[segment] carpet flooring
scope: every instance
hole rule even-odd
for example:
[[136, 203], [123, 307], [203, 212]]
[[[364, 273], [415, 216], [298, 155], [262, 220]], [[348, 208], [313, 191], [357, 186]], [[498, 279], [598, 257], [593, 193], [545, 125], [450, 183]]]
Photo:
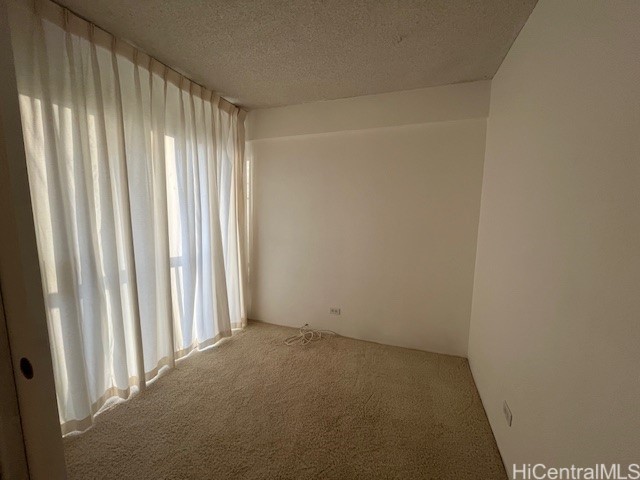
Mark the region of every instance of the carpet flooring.
[[145, 392], [98, 415], [95, 425], [87, 432], [64, 438], [69, 479], [415, 479], [490, 480], [507, 478], [466, 359], [382, 345], [339, 337], [328, 338], [305, 346], [284, 346], [283, 339], [297, 332], [293, 329], [252, 322], [246, 329], [206, 351], [193, 354], [158, 379]]

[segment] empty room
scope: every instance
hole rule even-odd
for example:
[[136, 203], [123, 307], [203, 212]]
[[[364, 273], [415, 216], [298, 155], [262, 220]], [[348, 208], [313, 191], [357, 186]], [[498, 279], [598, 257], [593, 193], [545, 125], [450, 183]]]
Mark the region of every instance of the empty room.
[[640, 1], [633, 0], [0, 0], [0, 480], [251, 479], [640, 480]]

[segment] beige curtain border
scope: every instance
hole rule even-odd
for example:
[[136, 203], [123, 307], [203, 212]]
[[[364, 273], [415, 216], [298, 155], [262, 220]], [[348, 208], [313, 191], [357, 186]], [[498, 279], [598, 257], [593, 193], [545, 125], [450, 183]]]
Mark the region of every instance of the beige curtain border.
[[[120, 389], [114, 386], [105, 391], [101, 397], [91, 405], [91, 414], [81, 419], [70, 420], [61, 424], [61, 431], [63, 436], [73, 433], [78, 434], [84, 432], [93, 425], [95, 416], [107, 402], [113, 398], [119, 398], [123, 400], [128, 400], [131, 396], [131, 387], [140, 386], [140, 379], [136, 376], [129, 377], [129, 387], [125, 389]], [[232, 336], [232, 331], [228, 330], [220, 333], [212, 338], [200, 343], [195, 342], [186, 348], [175, 352], [174, 356], [166, 356], [161, 359], [151, 371], [145, 373], [145, 382], [148, 382], [159, 376], [162, 367], [169, 366], [175, 361], [185, 357], [189, 354], [196, 350], [200, 351], [217, 343], [221, 340]], [[232, 324], [232, 329], [239, 329], [244, 326], [238, 323]]]

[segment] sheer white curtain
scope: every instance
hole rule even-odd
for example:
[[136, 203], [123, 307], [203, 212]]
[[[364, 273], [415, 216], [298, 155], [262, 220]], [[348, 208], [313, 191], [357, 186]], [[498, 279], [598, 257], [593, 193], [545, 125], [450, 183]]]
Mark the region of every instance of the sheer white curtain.
[[64, 433], [88, 428], [96, 411], [112, 396], [128, 397], [132, 387], [143, 389], [146, 381], [193, 349], [211, 344], [245, 323], [244, 222], [243, 166], [244, 162], [244, 112], [131, 47], [47, 0], [9, 0], [9, 6], [28, 165], [61, 424]]

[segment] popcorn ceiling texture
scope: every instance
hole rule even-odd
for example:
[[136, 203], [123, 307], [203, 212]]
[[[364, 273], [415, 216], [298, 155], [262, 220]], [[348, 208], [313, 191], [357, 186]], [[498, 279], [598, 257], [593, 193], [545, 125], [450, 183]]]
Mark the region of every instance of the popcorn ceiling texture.
[[69, 479], [366, 479], [503, 480], [507, 478], [466, 359], [382, 345], [345, 338], [329, 338], [301, 347], [286, 347], [282, 341], [298, 330], [251, 322], [246, 329], [212, 349], [192, 355], [154, 382], [144, 393], [97, 416], [95, 425], [88, 432], [65, 438], [66, 459]]
[[236, 1], [194, 0], [56, 0], [62, 4], [119, 37], [129, 40], [146, 52], [239, 105], [249, 108], [283, 105], [410, 89], [492, 78], [538, 0], [240, 0]]

